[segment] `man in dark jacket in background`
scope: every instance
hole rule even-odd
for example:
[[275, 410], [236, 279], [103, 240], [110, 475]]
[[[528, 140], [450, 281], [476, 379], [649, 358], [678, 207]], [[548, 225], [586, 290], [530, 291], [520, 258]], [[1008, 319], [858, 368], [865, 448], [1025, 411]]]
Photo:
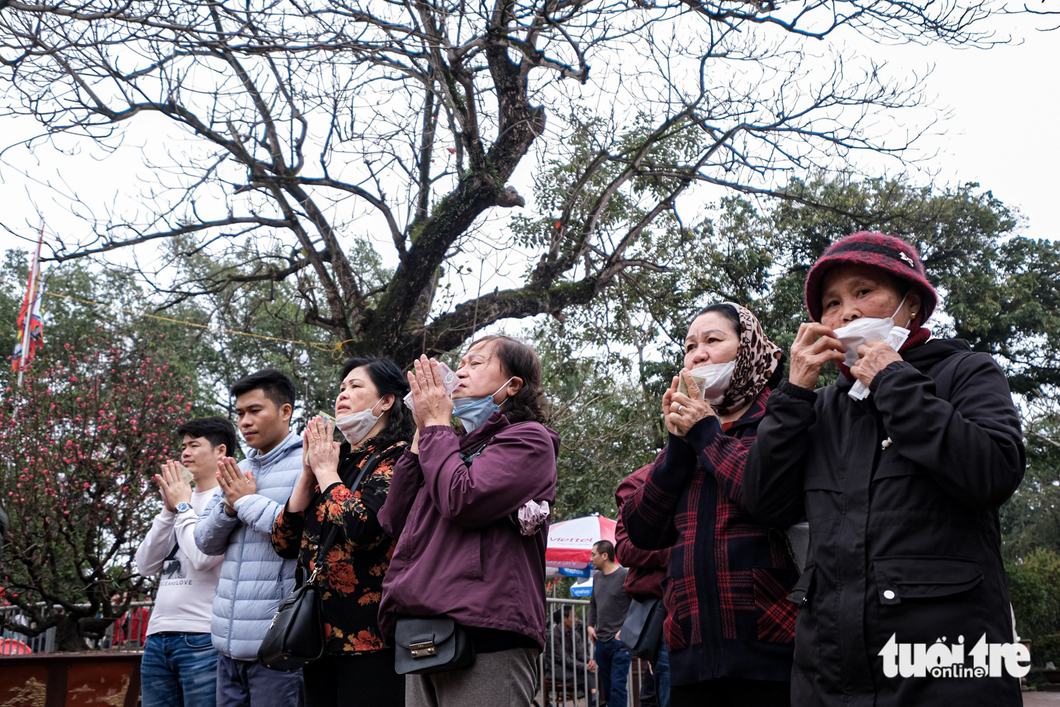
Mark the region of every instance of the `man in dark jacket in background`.
[[[553, 693], [559, 698], [568, 699], [575, 698], [580, 694], [591, 692], [597, 681], [592, 676], [596, 667], [590, 668], [590, 656], [584, 624], [575, 617], [575, 607], [564, 607], [553, 612], [553, 627], [546, 641], [544, 652], [545, 657], [544, 664], [545, 677], [552, 683], [545, 691], [546, 703], [550, 701]], [[598, 704], [598, 695], [594, 695], [592, 704]]]
[[[668, 549], [651, 551], [639, 549], [629, 540], [621, 513], [621, 509], [626, 500], [647, 480], [652, 468], [651, 463], [637, 470], [620, 483], [615, 494], [616, 503], [619, 510], [615, 534], [615, 552], [617, 561], [629, 570], [623, 589], [634, 600], [662, 599], [670, 554]], [[640, 698], [642, 707], [655, 703], [659, 707], [670, 707], [669, 663], [666, 647], [663, 640], [657, 661], [651, 664], [652, 674], [644, 678]]]

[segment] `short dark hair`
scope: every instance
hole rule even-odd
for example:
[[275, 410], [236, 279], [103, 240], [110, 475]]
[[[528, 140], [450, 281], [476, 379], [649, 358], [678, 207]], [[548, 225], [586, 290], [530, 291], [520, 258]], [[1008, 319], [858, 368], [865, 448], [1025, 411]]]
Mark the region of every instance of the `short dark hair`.
[[294, 382], [286, 375], [277, 369], [273, 368], [267, 368], [241, 378], [231, 386], [230, 393], [234, 398], [257, 389], [261, 389], [264, 395], [273, 402], [279, 408], [288, 403], [293, 407], [296, 400], [296, 390]]
[[236, 431], [232, 422], [225, 418], [218, 416], [188, 420], [178, 427], [177, 432], [178, 439], [187, 436], [195, 438], [206, 438], [214, 449], [221, 444], [225, 445], [227, 456], [234, 456], [237, 445]]
[[739, 314], [734, 306], [727, 303], [715, 303], [702, 308], [695, 314], [689, 322], [689, 327], [691, 327], [691, 323], [701, 316], [708, 313], [717, 313], [725, 317], [733, 325], [735, 332], [738, 336], [742, 334], [742, 327]]
[[379, 449], [386, 449], [400, 441], [411, 442], [415, 432], [415, 423], [409, 410], [405, 407], [403, 399], [409, 390], [407, 381], [400, 368], [391, 359], [376, 357], [357, 357], [347, 360], [343, 367], [341, 381], [345, 379], [354, 369], [362, 367], [381, 396], [390, 394], [395, 396], [395, 402], [388, 411], [387, 426], [374, 438], [375, 446]]
[[477, 345], [494, 341], [494, 352], [498, 357], [502, 370], [506, 375], [520, 378], [523, 384], [518, 392], [503, 403], [501, 410], [511, 423], [530, 421], [543, 423], [547, 420], [545, 398], [541, 391], [542, 372], [539, 358], [530, 346], [520, 340], [504, 335], [488, 335], [476, 340], [469, 346], [469, 350]]
[[597, 553], [603, 555], [607, 555], [611, 561], [615, 561], [615, 549], [613, 543], [608, 540], [600, 540], [593, 544], [593, 548], [596, 549]]

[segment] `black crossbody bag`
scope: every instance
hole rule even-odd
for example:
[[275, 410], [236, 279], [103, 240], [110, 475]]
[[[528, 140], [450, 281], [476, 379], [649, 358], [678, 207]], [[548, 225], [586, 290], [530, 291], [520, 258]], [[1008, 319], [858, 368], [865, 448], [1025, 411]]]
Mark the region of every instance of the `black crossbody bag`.
[[[476, 657], [474, 645], [465, 627], [446, 616], [430, 617], [404, 617], [397, 619], [395, 627], [395, 671], [399, 674], [415, 674], [426, 675], [468, 668], [474, 665]], [[461, 454], [462, 461], [468, 465], [492, 442], [492, 438], [476, 449]]]
[[[323, 589], [318, 583], [318, 575], [324, 559], [335, 540], [340, 527], [325, 521], [325, 526], [330, 524], [327, 539], [319, 546], [313, 572], [305, 583], [298, 586], [281, 603], [258, 650], [258, 662], [265, 667], [276, 671], [293, 672], [321, 658], [326, 644], [321, 593]], [[402, 446], [396, 453], [384, 457], [377, 453], [368, 459], [351, 488], [355, 492], [364, 480], [384, 458], [391, 458], [404, 451]]]

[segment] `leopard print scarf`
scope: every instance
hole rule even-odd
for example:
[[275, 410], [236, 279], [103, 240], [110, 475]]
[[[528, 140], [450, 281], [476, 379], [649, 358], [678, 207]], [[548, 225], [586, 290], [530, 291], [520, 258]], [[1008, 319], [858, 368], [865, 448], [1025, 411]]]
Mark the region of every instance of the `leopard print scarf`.
[[729, 414], [740, 409], [757, 398], [782, 360], [782, 350], [767, 338], [757, 318], [748, 310], [739, 304], [728, 302], [738, 312], [741, 325], [740, 342], [731, 381], [720, 404], [715, 408], [719, 415]]

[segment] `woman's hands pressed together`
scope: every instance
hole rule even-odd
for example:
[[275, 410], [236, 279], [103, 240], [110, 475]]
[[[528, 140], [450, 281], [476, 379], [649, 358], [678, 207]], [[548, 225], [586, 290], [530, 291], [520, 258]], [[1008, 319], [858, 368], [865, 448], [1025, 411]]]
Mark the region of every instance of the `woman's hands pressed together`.
[[[421, 355], [420, 359], [414, 362], [414, 370], [406, 373], [412, 394], [416, 412], [414, 416], [417, 427], [417, 442], [420, 428], [432, 426], [452, 426], [453, 403], [444, 386], [443, 379], [437, 361], [430, 359], [425, 355]], [[415, 440], [413, 452], [416, 446]]]
[[[718, 417], [710, 401], [703, 399], [702, 392], [686, 367], [680, 371], [679, 376], [673, 378], [671, 387], [664, 393], [662, 410], [667, 429], [672, 434], [680, 438], [684, 439], [691, 428], [701, 420], [707, 417]], [[678, 390], [679, 383], [682, 378], [689, 392], [688, 396]]]
[[307, 454], [310, 466], [315, 479], [321, 490], [341, 480], [338, 473], [340, 443], [334, 441], [334, 434], [335, 426], [333, 421], [325, 421], [320, 416], [309, 421], [304, 434], [304, 443], [307, 447]]

